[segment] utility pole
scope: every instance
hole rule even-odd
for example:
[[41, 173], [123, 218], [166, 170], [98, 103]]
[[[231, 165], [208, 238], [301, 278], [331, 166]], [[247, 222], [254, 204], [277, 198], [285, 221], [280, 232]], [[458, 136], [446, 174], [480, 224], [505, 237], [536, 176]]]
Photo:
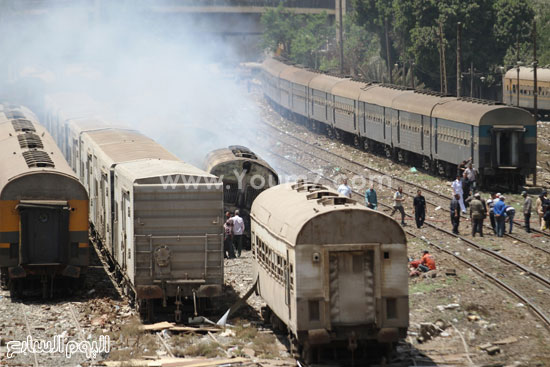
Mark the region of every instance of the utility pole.
[[471, 61], [470, 74], [470, 97], [473, 98], [474, 82], [474, 66], [473, 61]]
[[462, 26], [461, 22], [458, 22], [457, 25], [457, 97], [460, 98], [461, 96], [461, 36]]
[[442, 28], [442, 24], [443, 23], [439, 22], [439, 44], [440, 64], [440, 89], [441, 93], [444, 93], [445, 88], [444, 87], [444, 69], [443, 65], [444, 61], [443, 50], [443, 41]]
[[516, 60], [517, 70], [517, 86], [516, 90], [517, 102], [517, 107], [519, 107], [520, 101], [520, 63], [519, 59], [520, 55], [520, 47], [519, 34], [518, 32], [517, 39], [517, 52], [516, 56], [517, 62]]
[[534, 85], [534, 89], [533, 93], [534, 99], [534, 114], [536, 119], [538, 120], [538, 96], [537, 75], [537, 68], [538, 64], [537, 55], [537, 43], [536, 39], [537, 35], [536, 28], [536, 20], [533, 20], [533, 65]]
[[388, 69], [389, 73], [390, 84], [393, 84], [393, 79], [392, 70], [393, 68], [390, 62], [390, 56], [389, 41], [387, 16], [384, 21], [385, 33], [385, 37], [387, 64]]
[[343, 19], [342, 12], [343, 10], [342, 5], [342, 1], [345, 1], [343, 0], [337, 0], [339, 5], [339, 28], [338, 26], [339, 31], [339, 35], [340, 67], [340, 74], [343, 75], [344, 73], [344, 62], [343, 33]]
[[412, 59], [410, 60], [410, 64], [411, 82], [411, 86], [414, 91], [415, 88], [414, 71], [414, 60]]

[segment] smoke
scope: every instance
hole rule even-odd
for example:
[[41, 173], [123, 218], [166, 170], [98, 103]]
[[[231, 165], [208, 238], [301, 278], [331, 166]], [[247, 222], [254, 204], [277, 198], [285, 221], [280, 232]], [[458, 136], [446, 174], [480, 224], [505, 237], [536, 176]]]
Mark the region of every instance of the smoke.
[[40, 1], [0, 2], [0, 32], [0, 46], [3, 50], [0, 60], [2, 71], [2, 99], [27, 105], [40, 115], [45, 95], [57, 93], [85, 93], [98, 101], [111, 111], [114, 117], [157, 141], [185, 161], [199, 166], [208, 151], [234, 144], [247, 145], [244, 134], [253, 130], [259, 118], [259, 111], [248, 95], [245, 81], [239, 80], [237, 71], [239, 61], [243, 61], [233, 44], [223, 37], [203, 32], [220, 28], [220, 24], [212, 24], [196, 14], [183, 15], [160, 11], [162, 2], [98, 1], [66, 2], [67, 1]]

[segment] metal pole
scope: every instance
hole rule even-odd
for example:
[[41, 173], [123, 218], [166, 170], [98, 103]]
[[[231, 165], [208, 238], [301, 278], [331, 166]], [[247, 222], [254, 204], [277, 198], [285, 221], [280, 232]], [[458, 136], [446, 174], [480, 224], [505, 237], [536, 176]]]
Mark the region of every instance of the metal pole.
[[414, 60], [411, 60], [410, 63], [411, 82], [411, 86], [414, 91], [415, 88], [414, 71]]
[[339, 33], [340, 63], [340, 72], [343, 76], [344, 72], [344, 58], [343, 37], [343, 26], [342, 5], [342, 1], [344, 0], [338, 0], [339, 6]]
[[537, 64], [538, 62], [537, 57], [536, 26], [536, 20], [533, 20], [533, 67], [534, 85], [534, 89], [533, 93], [534, 99], [534, 114], [536, 119], [538, 120], [538, 97], [537, 74]]
[[441, 90], [442, 94], [445, 88], [443, 88], [443, 27], [439, 21], [439, 83]]
[[461, 22], [458, 22], [457, 25], [457, 97], [461, 97], [461, 31], [462, 27]]
[[470, 70], [470, 97], [473, 98], [474, 82], [474, 65], [472, 60]]
[[520, 50], [519, 33], [517, 36], [517, 57], [516, 55], [517, 62], [516, 60], [517, 66], [517, 87], [516, 91], [517, 99], [517, 107], [519, 107], [520, 101], [520, 71], [519, 58]]
[[393, 79], [392, 70], [393, 68], [391, 64], [390, 53], [389, 44], [388, 27], [387, 23], [387, 19], [386, 17], [384, 21], [385, 31], [385, 37], [386, 49], [387, 65], [389, 73], [390, 84], [393, 84]]

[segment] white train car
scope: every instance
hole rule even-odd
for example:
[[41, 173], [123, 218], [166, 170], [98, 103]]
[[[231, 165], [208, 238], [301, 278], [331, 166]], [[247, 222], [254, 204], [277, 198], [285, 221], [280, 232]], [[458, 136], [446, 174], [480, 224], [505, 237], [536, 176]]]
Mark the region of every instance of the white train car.
[[223, 186], [217, 177], [182, 161], [153, 140], [134, 130], [109, 126], [109, 122], [85, 113], [86, 117], [64, 113], [61, 107], [47, 113], [52, 131], [63, 133], [56, 138], [70, 140], [65, 151], [69, 160], [90, 195], [90, 221], [98, 238], [114, 264], [124, 290], [135, 296], [145, 319], [151, 320], [154, 316], [153, 305], [155, 300], [161, 300], [164, 307], [168, 306], [168, 299], [176, 300], [176, 322], [181, 320], [180, 298], [196, 298], [194, 304], [201, 305], [201, 299], [221, 296], [223, 281], [222, 229], [223, 217]]
[[389, 345], [405, 337], [408, 324], [408, 282], [406, 236], [401, 227], [391, 218], [381, 213], [373, 211], [318, 184], [299, 182], [280, 185], [266, 190], [257, 197], [252, 206], [251, 215], [253, 263], [253, 273], [257, 283], [257, 291], [267, 304], [272, 321], [276, 323], [280, 321], [286, 325], [297, 349], [306, 360], [311, 360], [314, 350], [321, 346], [347, 344], [348, 348], [367, 348], [377, 343]]

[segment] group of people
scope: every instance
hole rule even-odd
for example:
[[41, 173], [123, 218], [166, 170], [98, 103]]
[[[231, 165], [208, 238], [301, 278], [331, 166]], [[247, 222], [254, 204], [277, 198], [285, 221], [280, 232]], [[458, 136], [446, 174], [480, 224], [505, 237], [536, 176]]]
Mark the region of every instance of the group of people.
[[226, 213], [226, 220], [224, 224], [224, 258], [228, 258], [233, 259], [241, 256], [243, 244], [243, 237], [245, 226], [243, 219], [239, 215], [239, 210], [235, 210], [234, 215], [232, 215], [228, 210]]
[[451, 186], [453, 191], [453, 198], [457, 198], [458, 204], [462, 213], [465, 214], [467, 213], [466, 207], [466, 203], [470, 197], [471, 193], [475, 193], [477, 186], [477, 170], [472, 166], [471, 159], [467, 161], [463, 161], [458, 167], [458, 171], [456, 177]]

